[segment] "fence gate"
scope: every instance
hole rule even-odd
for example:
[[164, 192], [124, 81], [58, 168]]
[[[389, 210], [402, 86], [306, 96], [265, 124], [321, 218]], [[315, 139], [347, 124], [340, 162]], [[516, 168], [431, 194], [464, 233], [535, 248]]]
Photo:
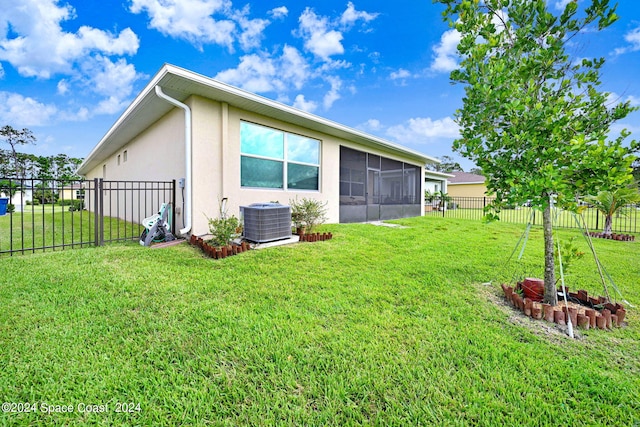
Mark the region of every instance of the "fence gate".
[[162, 203], [171, 203], [171, 228], [175, 231], [175, 181], [111, 181], [100, 179], [72, 181], [0, 178], [0, 208], [4, 206], [5, 213], [0, 209], [0, 256], [18, 254], [33, 253], [40, 251], [100, 246], [107, 242], [137, 240], [144, 229], [141, 223], [143, 219], [158, 212]]

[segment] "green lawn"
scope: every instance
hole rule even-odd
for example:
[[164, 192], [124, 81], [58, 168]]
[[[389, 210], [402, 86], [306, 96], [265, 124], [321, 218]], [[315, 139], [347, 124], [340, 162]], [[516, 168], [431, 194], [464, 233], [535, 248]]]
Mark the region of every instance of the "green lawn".
[[[54, 247], [85, 245], [94, 242], [95, 219], [93, 213], [85, 210], [81, 211], [70, 212], [68, 206], [46, 205], [27, 206], [24, 212], [16, 212], [10, 215], [0, 216], [0, 251], [23, 250], [28, 253], [42, 252], [44, 246], [49, 250]], [[120, 220], [116, 218], [104, 217], [104, 240], [119, 239], [140, 235], [143, 229], [140, 225]]]
[[[592, 425], [631, 426], [640, 424], [640, 317], [636, 308], [627, 310], [628, 327], [609, 332], [589, 330], [573, 341], [541, 322], [527, 321], [500, 303], [499, 282], [521, 275], [541, 275], [542, 229], [533, 228], [523, 260], [503, 266], [524, 228], [516, 225], [426, 217], [397, 221], [408, 228], [388, 228], [364, 224], [323, 226], [334, 233], [333, 240], [253, 251], [219, 261], [207, 259], [186, 244], [154, 251], [134, 243], [0, 259], [0, 395], [5, 402], [31, 402], [37, 404], [37, 413], [0, 413], [0, 425], [462, 425]], [[595, 240], [599, 255], [627, 300], [640, 307], [640, 243]], [[586, 256], [575, 263], [567, 280], [569, 286], [601, 293], [593, 261]], [[79, 413], [85, 404], [108, 405], [105, 413]], [[50, 405], [72, 405], [73, 413], [43, 413]], [[121, 402], [139, 404], [131, 413], [115, 412]], [[559, 234], [563, 240], [578, 233], [566, 229]], [[586, 244], [581, 238], [575, 243], [586, 252]]]
[[[633, 233], [640, 232], [640, 208], [628, 207], [617, 212], [612, 219], [612, 227], [614, 232], [627, 233]], [[466, 200], [462, 198], [455, 198], [459, 206], [454, 209], [448, 209], [444, 214], [447, 218], [468, 219], [481, 220], [484, 216], [481, 199]], [[500, 220], [504, 223], [526, 224], [530, 222], [537, 225], [542, 225], [542, 212], [534, 210], [534, 217], [531, 213], [533, 209], [525, 207], [521, 207], [517, 209], [504, 209], [499, 214]], [[605, 218], [596, 208], [587, 208], [583, 213], [584, 220], [592, 231], [603, 231]], [[554, 217], [554, 223], [563, 228], [579, 228], [574, 215], [568, 211], [558, 211]], [[443, 216], [442, 211], [435, 210], [425, 213], [430, 216]]]

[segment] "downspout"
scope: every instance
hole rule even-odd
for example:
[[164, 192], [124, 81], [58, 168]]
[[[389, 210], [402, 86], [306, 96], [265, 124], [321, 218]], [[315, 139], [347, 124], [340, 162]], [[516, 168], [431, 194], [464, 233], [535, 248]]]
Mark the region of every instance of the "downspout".
[[185, 227], [179, 230], [179, 234], [183, 236], [187, 233], [191, 231], [192, 225], [191, 210], [192, 212], [192, 163], [191, 158], [192, 146], [191, 109], [185, 104], [165, 94], [160, 86], [156, 85], [155, 88], [156, 95], [177, 107], [184, 109], [185, 115], [185, 199], [185, 207], [183, 215], [186, 221], [185, 223]]

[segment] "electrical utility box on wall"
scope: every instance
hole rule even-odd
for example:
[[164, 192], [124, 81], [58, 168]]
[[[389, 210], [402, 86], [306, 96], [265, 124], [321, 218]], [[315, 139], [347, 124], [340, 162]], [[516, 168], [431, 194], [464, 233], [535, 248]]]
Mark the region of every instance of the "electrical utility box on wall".
[[247, 206], [240, 207], [243, 213], [244, 225], [244, 238], [251, 241], [259, 243], [267, 242], [284, 239], [291, 237], [291, 213], [290, 206], [282, 205], [278, 203], [258, 203]]

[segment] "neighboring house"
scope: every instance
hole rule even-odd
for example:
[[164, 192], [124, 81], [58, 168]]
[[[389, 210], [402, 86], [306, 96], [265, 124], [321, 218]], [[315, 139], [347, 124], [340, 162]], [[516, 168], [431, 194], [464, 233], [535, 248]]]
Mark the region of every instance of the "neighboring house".
[[487, 189], [484, 176], [465, 172], [452, 172], [452, 177], [448, 179], [448, 195], [452, 197], [485, 197]]
[[[24, 187], [20, 191], [16, 191], [10, 199], [9, 203], [14, 205], [16, 211], [18, 212], [22, 211], [24, 206], [31, 203], [33, 199], [33, 189]], [[0, 197], [8, 197], [8, 193], [4, 192], [0, 192]]]
[[433, 194], [440, 192], [447, 193], [448, 191], [448, 180], [455, 176], [450, 173], [446, 173], [440, 172], [435, 171], [425, 170], [425, 190]]
[[176, 212], [176, 224], [185, 224], [179, 233], [200, 235], [208, 232], [207, 216], [217, 218], [220, 199], [228, 198], [228, 214], [239, 215], [241, 206], [272, 201], [288, 204], [290, 199], [308, 197], [327, 203], [328, 222], [357, 222], [423, 215], [424, 165], [439, 160], [382, 139], [172, 65], [164, 65], [81, 164], [78, 173], [89, 179], [164, 181], [185, 178], [185, 189], [177, 189], [177, 206], [185, 208]]
[[59, 193], [58, 200], [73, 200], [84, 199], [84, 195], [85, 191], [81, 183], [75, 183], [70, 185], [62, 187]]
[[[425, 197], [428, 191], [433, 197], [440, 193], [447, 193], [448, 189], [448, 179], [452, 178], [454, 175], [447, 173], [425, 170]], [[425, 211], [427, 212], [438, 209], [441, 207], [440, 199], [434, 198], [425, 201]]]

